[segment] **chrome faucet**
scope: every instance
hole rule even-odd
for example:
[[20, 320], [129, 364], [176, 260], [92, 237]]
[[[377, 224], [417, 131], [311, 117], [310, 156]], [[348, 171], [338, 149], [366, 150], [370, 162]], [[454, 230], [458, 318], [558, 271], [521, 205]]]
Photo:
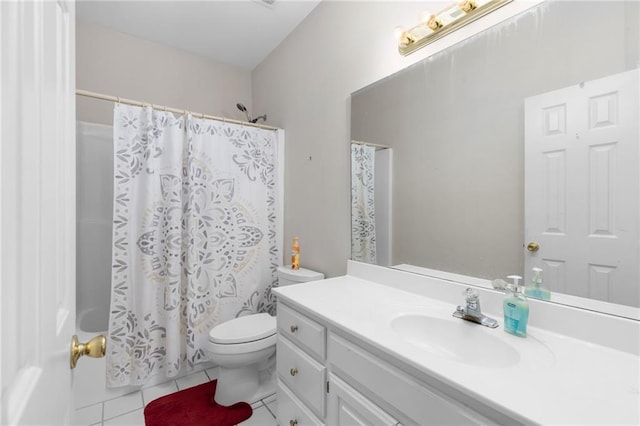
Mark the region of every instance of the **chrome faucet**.
[[467, 288], [465, 292], [466, 307], [458, 306], [453, 313], [454, 317], [477, 323], [491, 328], [495, 328], [499, 326], [496, 320], [486, 316], [481, 312], [479, 294], [475, 289]]

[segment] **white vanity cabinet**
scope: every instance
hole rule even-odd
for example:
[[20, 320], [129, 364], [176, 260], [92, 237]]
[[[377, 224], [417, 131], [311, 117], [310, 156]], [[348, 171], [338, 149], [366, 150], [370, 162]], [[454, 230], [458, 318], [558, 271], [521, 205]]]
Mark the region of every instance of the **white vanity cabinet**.
[[324, 423], [326, 405], [325, 401], [327, 381], [325, 361], [326, 357], [326, 328], [317, 322], [279, 302], [278, 308], [277, 323], [278, 331], [276, 353], [278, 384], [277, 394], [278, 402], [278, 420], [280, 425], [300, 426], [309, 425], [320, 425]]
[[325, 323], [310, 312], [293, 308], [280, 300], [278, 306], [278, 335], [277, 352], [278, 390], [278, 420], [280, 425], [296, 426], [325, 424], [333, 426], [346, 425], [451, 425], [495, 423], [453, 399], [433, 389], [419, 378], [414, 377], [398, 366], [367, 349], [347, 331]]
[[[462, 425], [485, 424], [517, 425], [540, 424], [640, 424], [638, 393], [640, 372], [639, 353], [640, 322], [530, 299], [532, 313], [528, 337], [524, 339], [505, 333], [502, 328], [490, 329], [455, 318], [451, 315], [467, 285], [383, 267], [350, 261], [346, 276], [273, 289], [278, 301], [278, 320], [279, 424], [285, 426], [313, 424], [323, 425]], [[493, 290], [479, 288], [486, 313], [501, 312], [504, 296]], [[602, 330], [617, 330], [613, 334]]]

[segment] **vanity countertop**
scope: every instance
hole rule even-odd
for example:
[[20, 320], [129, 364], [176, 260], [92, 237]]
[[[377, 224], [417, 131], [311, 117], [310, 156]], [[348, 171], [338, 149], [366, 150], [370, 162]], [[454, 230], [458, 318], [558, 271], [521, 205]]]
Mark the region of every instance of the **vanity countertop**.
[[[512, 336], [504, 331], [503, 319], [493, 312], [487, 314], [499, 321], [499, 328], [492, 329], [453, 318], [452, 313], [457, 306], [443, 301], [349, 275], [345, 276], [275, 289], [279, 298], [309, 312], [332, 325], [344, 330], [398, 361], [446, 384], [458, 391], [520, 422], [546, 424], [640, 424], [640, 358], [635, 354], [588, 342], [529, 325], [527, 338]], [[462, 321], [468, 324], [470, 333], [488, 333], [491, 340], [514, 349], [518, 354], [503, 366], [499, 360], [487, 359], [486, 354], [479, 353], [480, 364], [455, 361], [452, 356], [411, 343], [399, 335], [391, 326], [392, 318], [412, 314], [425, 315], [449, 321]], [[468, 351], [482, 351], [482, 347], [474, 347], [469, 343]]]

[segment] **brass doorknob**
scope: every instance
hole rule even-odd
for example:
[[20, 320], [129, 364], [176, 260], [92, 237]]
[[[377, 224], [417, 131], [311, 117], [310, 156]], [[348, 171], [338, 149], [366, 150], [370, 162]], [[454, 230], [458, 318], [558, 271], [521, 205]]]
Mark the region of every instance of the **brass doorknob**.
[[295, 333], [298, 329], [298, 326], [296, 325], [291, 325], [290, 328], [291, 333]]
[[291, 368], [290, 371], [290, 375], [293, 376], [297, 375], [298, 371], [296, 368]]
[[103, 335], [99, 335], [93, 338], [87, 343], [80, 343], [77, 335], [73, 335], [71, 343], [70, 360], [70, 368], [73, 369], [76, 367], [78, 359], [82, 356], [86, 355], [95, 358], [100, 358], [105, 356], [106, 350], [106, 337]]
[[290, 426], [296, 426], [298, 425], [298, 421], [294, 419], [292, 420], [290, 420]]
[[538, 251], [540, 247], [538, 243], [534, 242], [530, 242], [527, 246], [527, 250], [531, 252], [536, 252]]

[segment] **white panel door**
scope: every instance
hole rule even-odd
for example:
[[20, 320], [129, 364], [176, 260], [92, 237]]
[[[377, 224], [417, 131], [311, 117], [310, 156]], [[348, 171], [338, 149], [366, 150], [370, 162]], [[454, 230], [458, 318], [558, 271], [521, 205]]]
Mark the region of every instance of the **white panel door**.
[[[638, 230], [640, 181], [638, 172], [639, 160], [638, 104], [639, 100], [638, 69], [532, 97], [525, 100], [525, 279], [530, 280], [532, 266], [543, 268], [544, 279], [552, 291], [632, 306], [640, 306]], [[539, 243], [538, 252], [526, 251], [529, 242]]]
[[0, 373], [1, 389], [0, 424], [13, 425], [33, 424], [46, 425], [70, 424], [72, 376], [69, 365], [69, 344], [75, 329], [75, 149], [74, 4], [68, 0], [48, 1], [0, 2], [0, 187], [0, 297], [0, 330], [1, 334]]

